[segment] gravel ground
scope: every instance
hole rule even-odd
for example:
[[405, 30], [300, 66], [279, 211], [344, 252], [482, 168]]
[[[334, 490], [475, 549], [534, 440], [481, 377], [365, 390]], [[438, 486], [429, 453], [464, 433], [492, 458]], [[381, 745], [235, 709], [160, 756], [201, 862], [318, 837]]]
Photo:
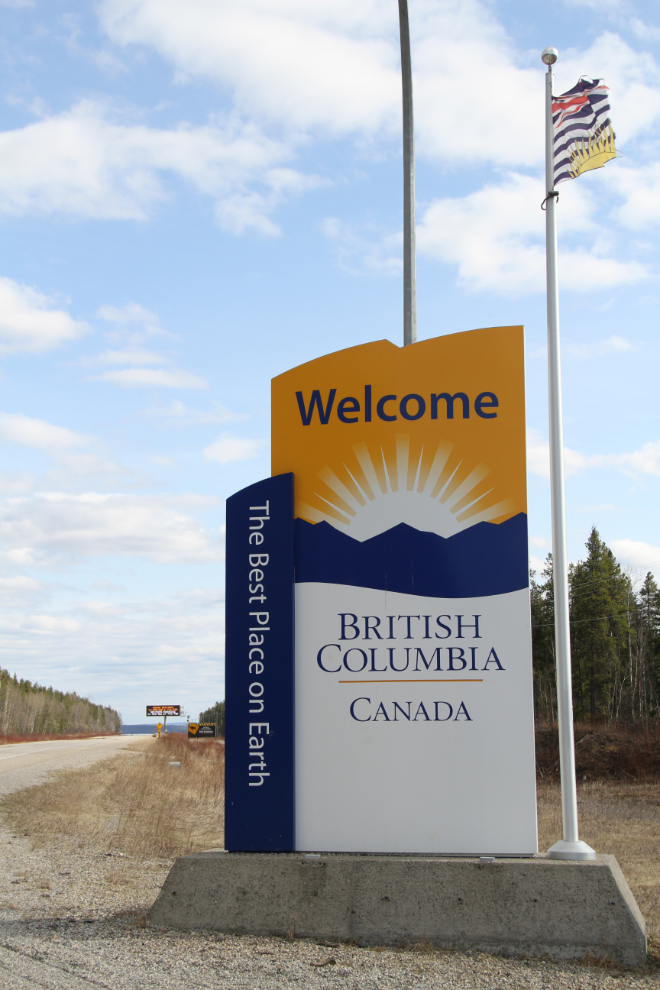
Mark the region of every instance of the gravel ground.
[[660, 970], [633, 971], [545, 961], [505, 959], [483, 954], [426, 951], [424, 946], [405, 951], [369, 949], [299, 940], [255, 938], [145, 928], [145, 916], [169, 870], [170, 861], [143, 862], [84, 849], [64, 840], [35, 849], [28, 839], [0, 827], [0, 990], [23, 990], [28, 987], [55, 990], [90, 990], [93, 986], [117, 990], [221, 988], [225, 990], [280, 990], [291, 987], [361, 990], [425, 988], [498, 990], [512, 988], [589, 990], [593, 988], [658, 988]]
[[89, 923], [78, 920], [4, 922], [0, 929], [0, 989], [45, 988], [49, 990], [90, 990], [91, 986], [117, 990], [222, 988], [226, 990], [267, 990], [294, 987], [352, 990], [385, 990], [389, 988], [441, 988], [445, 990], [499, 990], [504, 987], [539, 990], [658, 987], [658, 974], [644, 974], [541, 961], [509, 960], [481, 954], [378, 950], [315, 943], [306, 939], [292, 941], [141, 929], [138, 918], [126, 916]]
[[10, 831], [3, 824], [0, 828], [0, 924], [27, 919], [40, 919], [67, 916], [86, 918], [99, 918], [135, 908], [146, 909], [153, 903], [170, 869], [172, 860], [142, 861], [118, 854], [109, 854], [101, 848], [77, 848], [76, 843], [65, 839], [53, 840], [46, 846], [33, 846], [31, 841]]

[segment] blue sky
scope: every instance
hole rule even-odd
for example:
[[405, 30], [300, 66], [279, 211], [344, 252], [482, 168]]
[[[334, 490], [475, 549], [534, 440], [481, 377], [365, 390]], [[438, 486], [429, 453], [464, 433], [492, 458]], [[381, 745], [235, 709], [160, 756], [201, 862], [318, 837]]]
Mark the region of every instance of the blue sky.
[[[0, 0], [2, 77], [0, 140], [0, 513], [1, 665], [23, 677], [75, 691], [119, 709], [127, 722], [143, 721], [145, 703], [182, 703], [191, 716], [223, 696], [223, 525], [225, 497], [269, 473], [269, 379], [296, 364], [339, 348], [384, 337], [399, 343], [402, 338], [400, 104], [396, 0], [47, 0]], [[660, 176], [660, 16], [657, 4], [595, 0], [524, 3], [513, 0], [410, 0], [417, 140], [419, 338], [485, 326], [526, 325], [531, 553], [537, 567], [550, 548], [544, 274], [542, 48], [559, 48], [555, 92], [564, 92], [583, 74], [606, 79], [621, 158], [560, 188], [559, 227], [569, 553], [577, 561], [593, 522], [637, 581], [650, 569], [660, 576], [658, 357]]]

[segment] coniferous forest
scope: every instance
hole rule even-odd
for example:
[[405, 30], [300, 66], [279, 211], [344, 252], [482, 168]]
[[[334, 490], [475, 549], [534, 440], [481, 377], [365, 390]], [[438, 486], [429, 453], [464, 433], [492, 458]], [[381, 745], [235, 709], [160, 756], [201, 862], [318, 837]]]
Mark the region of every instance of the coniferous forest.
[[114, 709], [94, 704], [74, 693], [66, 693], [34, 684], [27, 680], [19, 680], [0, 667], [0, 735], [71, 734], [92, 732], [113, 733], [121, 731], [121, 717]]
[[[574, 717], [577, 722], [603, 722], [644, 727], [660, 720], [660, 590], [651, 572], [637, 586], [622, 568], [594, 526], [586, 543], [586, 558], [570, 567], [569, 581]], [[542, 575], [531, 573], [531, 600], [535, 706], [536, 721], [554, 723], [557, 719], [554, 638], [554, 607], [552, 581], [552, 556], [548, 555]]]

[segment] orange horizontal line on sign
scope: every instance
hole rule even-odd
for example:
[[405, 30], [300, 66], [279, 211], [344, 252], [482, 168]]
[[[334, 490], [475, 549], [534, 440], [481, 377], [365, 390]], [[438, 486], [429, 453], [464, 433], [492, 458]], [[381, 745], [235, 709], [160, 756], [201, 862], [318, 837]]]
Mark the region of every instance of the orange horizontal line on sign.
[[357, 680], [341, 680], [337, 683], [344, 684], [358, 684], [381, 683], [443, 683], [466, 682], [483, 682], [483, 679], [464, 678], [462, 679], [379, 679]]

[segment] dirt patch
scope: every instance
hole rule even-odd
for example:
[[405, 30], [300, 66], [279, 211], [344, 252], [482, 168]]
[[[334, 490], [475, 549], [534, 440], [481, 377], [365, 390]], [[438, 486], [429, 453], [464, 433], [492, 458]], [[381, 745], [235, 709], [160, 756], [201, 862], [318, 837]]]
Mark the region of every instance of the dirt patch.
[[[585, 778], [589, 781], [601, 779], [626, 780], [655, 778], [660, 781], [660, 726], [649, 728], [577, 725], [574, 730], [576, 747], [576, 775], [579, 780]], [[558, 779], [560, 771], [557, 726], [541, 726], [536, 727], [536, 751], [537, 773], [539, 779]]]

